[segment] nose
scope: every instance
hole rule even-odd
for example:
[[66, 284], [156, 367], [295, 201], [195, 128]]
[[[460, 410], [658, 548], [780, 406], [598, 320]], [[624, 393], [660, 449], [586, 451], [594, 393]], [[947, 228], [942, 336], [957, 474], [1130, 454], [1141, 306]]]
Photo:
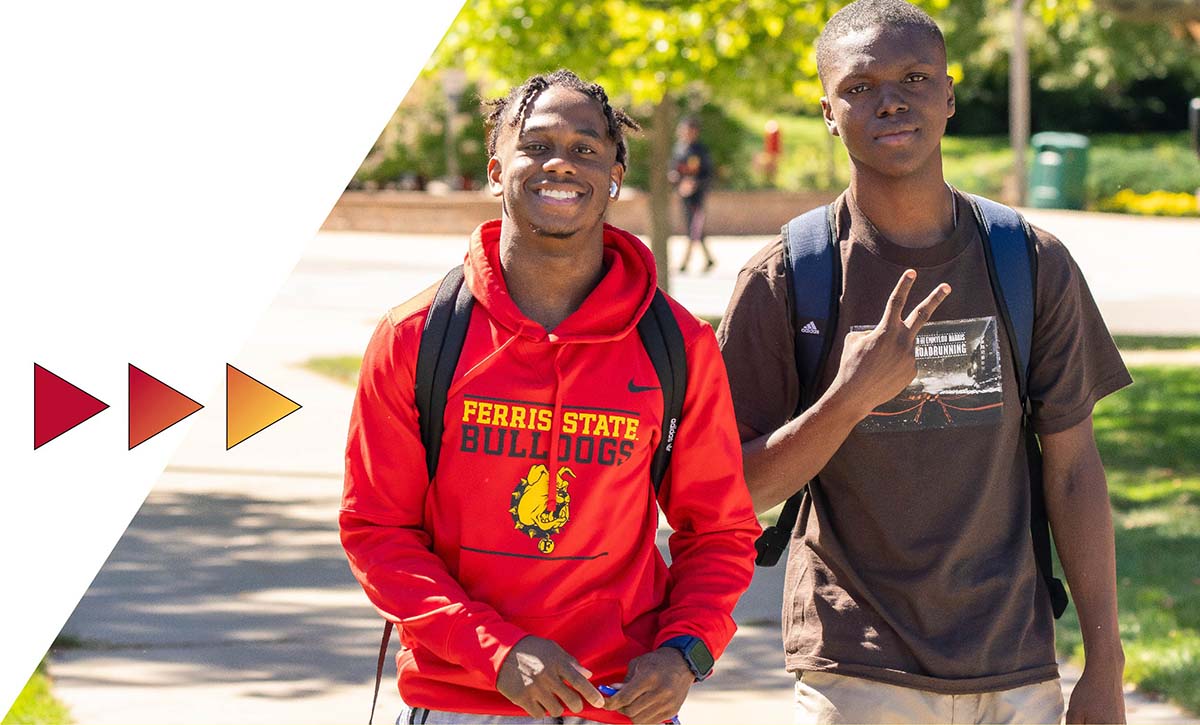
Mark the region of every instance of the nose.
[[900, 113], [908, 112], [909, 108], [902, 92], [896, 86], [888, 85], [883, 88], [877, 110], [877, 118], [883, 118]]
[[552, 173], [561, 173], [572, 174], [576, 173], [576, 168], [566, 152], [561, 150], [554, 150], [544, 162], [543, 167], [544, 171]]

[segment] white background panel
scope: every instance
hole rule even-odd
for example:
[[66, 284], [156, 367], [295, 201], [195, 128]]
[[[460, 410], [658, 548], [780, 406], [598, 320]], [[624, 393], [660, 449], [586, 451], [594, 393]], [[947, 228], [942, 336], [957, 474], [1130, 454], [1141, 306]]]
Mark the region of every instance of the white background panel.
[[[196, 418], [174, 427], [132, 451], [126, 451], [126, 364], [131, 362], [208, 406], [200, 415], [222, 412], [224, 363], [235, 356], [451, 21], [460, 4], [395, 2], [5, 3], [0, 17], [0, 306], [3, 323], [0, 366], [0, 578], [4, 592], [0, 631], [0, 712], [6, 711]], [[113, 406], [109, 410], [33, 452], [33, 362], [41, 364]]]

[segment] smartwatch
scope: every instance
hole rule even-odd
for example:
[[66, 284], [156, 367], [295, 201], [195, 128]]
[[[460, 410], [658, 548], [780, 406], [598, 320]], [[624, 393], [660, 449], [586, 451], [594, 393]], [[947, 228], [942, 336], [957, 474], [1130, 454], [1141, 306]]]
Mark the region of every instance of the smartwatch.
[[715, 662], [711, 653], [703, 641], [698, 637], [686, 635], [680, 635], [664, 641], [660, 646], [676, 649], [681, 653], [688, 667], [694, 675], [696, 683], [711, 676]]

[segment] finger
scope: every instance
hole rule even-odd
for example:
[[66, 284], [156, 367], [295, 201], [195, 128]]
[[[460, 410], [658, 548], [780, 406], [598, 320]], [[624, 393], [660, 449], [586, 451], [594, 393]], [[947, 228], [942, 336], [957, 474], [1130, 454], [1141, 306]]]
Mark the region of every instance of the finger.
[[[576, 662], [572, 662], [570, 667], [563, 672], [563, 679], [574, 691], [579, 693], [588, 703], [597, 708], [603, 708], [605, 704], [605, 698], [587, 678], [591, 676], [591, 672]], [[573, 710], [578, 711], [581, 706], [576, 706]]]
[[902, 274], [888, 300], [879, 327], [884, 327], [901, 322], [901, 314], [912, 286], [916, 277], [916, 272], [912, 269], [908, 269]]
[[939, 285], [918, 305], [912, 311], [904, 321], [905, 326], [914, 334], [920, 330], [931, 318], [935, 311], [951, 292], [951, 287], [944, 283]]
[[648, 683], [643, 679], [637, 678], [636, 675], [631, 679], [627, 680], [622, 686], [617, 694], [607, 699], [605, 707], [610, 710], [622, 710], [638, 699], [648, 688]]
[[536, 717], [540, 719], [548, 715], [556, 718], [563, 716], [563, 704], [557, 696], [557, 692], [551, 687], [541, 692], [537, 697], [541, 711]]
[[518, 701], [512, 701], [527, 712], [531, 717], [539, 720], [545, 717], [545, 711], [535, 697], [525, 697]]
[[[564, 708], [566, 712], [579, 713], [583, 708], [583, 701], [577, 692], [561, 682], [553, 688], [553, 695], [562, 703], [558, 706]], [[555, 716], [560, 716], [563, 712], [558, 712]]]

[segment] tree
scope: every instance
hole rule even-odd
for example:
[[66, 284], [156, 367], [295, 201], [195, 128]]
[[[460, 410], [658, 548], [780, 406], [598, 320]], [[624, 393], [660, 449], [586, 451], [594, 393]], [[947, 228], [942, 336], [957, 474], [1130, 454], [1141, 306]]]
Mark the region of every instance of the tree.
[[[823, 1], [800, 3], [789, 0], [591, 0], [474, 0], [465, 7], [440, 46], [432, 67], [461, 67], [472, 77], [488, 82], [497, 93], [533, 74], [564, 67], [600, 83], [629, 104], [650, 108], [650, 158], [651, 246], [657, 259], [660, 287], [668, 287], [666, 246], [669, 229], [670, 188], [666, 178], [675, 124], [675, 97], [698, 88], [725, 99], [738, 98], [768, 109], [798, 108], [819, 96], [813, 44], [824, 22], [842, 3]], [[934, 10], [946, 6], [950, 0], [930, 0], [920, 3]]]

